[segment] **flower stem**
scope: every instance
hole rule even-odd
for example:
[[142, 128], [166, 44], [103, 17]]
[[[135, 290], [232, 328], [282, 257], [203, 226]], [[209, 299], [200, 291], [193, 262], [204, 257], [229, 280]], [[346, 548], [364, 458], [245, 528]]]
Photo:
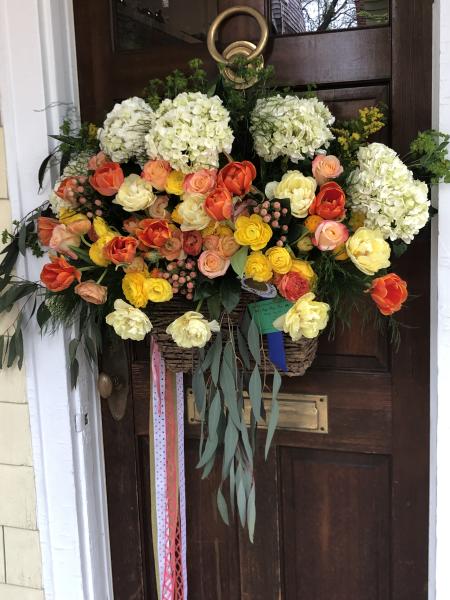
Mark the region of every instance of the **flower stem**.
[[196, 307], [196, 312], [199, 312], [203, 302], [203, 299], [200, 299]]
[[100, 284], [104, 278], [106, 274], [108, 269], [104, 269], [103, 273], [101, 275], [97, 281], [97, 284]]

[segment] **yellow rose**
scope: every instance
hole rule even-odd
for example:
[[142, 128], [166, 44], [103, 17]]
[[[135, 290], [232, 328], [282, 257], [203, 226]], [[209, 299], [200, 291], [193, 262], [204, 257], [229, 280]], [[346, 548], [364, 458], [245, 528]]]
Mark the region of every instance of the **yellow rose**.
[[295, 170], [291, 171], [287, 171], [283, 176], [280, 182], [271, 182], [266, 185], [266, 194], [269, 198], [286, 199], [290, 199], [290, 206], [292, 215], [298, 218], [304, 218], [308, 215], [308, 210], [314, 199], [317, 186], [316, 180], [312, 177], [306, 177], [300, 171]]
[[173, 296], [172, 288], [170, 284], [166, 279], [150, 277], [145, 282], [145, 288], [147, 296], [149, 300], [156, 303], [161, 302], [165, 302], [171, 300]]
[[180, 317], [176, 319], [167, 327], [166, 331], [172, 338], [179, 347], [186, 348], [198, 347], [203, 348], [212, 337], [212, 333], [220, 331], [220, 327], [216, 320], [208, 322], [201, 313], [193, 311], [188, 311]]
[[316, 275], [313, 270], [309, 262], [302, 260], [296, 259], [292, 261], [291, 271], [297, 272], [311, 283], [315, 279]]
[[286, 248], [280, 247], [272, 247], [266, 252], [266, 256], [270, 263], [272, 269], [275, 273], [280, 274], [285, 274], [291, 270], [292, 262], [292, 258], [290, 254]]
[[181, 196], [184, 192], [183, 188], [183, 184], [185, 176], [181, 171], [171, 171], [167, 178], [166, 183], [165, 191], [170, 194]]
[[94, 243], [92, 245], [89, 250], [89, 256], [92, 262], [98, 266], [105, 267], [109, 265], [110, 261], [105, 258], [103, 253], [103, 249], [106, 244], [114, 238], [117, 234], [110, 232], [104, 235], [100, 236], [98, 240]]
[[321, 331], [325, 328], [328, 322], [329, 305], [326, 303], [315, 301], [315, 297], [314, 293], [310, 292], [301, 297], [287, 312], [274, 321], [273, 326], [289, 334], [294, 341], [297, 341], [304, 337], [311, 339], [317, 337]]
[[141, 308], [146, 306], [149, 299], [147, 290], [145, 285], [148, 278], [144, 272], [129, 272], [122, 278], [122, 290], [128, 302], [137, 308]]
[[361, 226], [346, 242], [346, 248], [348, 256], [359, 270], [368, 275], [374, 275], [378, 270], [389, 267], [390, 263], [389, 259], [391, 250], [389, 245], [384, 239], [380, 230], [371, 230]]
[[242, 246], [250, 246], [252, 250], [256, 251], [260, 250], [266, 246], [272, 236], [272, 230], [268, 224], [264, 222], [261, 216], [253, 213], [250, 217], [240, 216], [236, 219], [235, 225], [236, 229], [234, 233], [235, 240]]
[[261, 251], [253, 252], [248, 256], [244, 271], [246, 276], [258, 282], [267, 282], [272, 278], [273, 274], [270, 262], [267, 257], [263, 255]]

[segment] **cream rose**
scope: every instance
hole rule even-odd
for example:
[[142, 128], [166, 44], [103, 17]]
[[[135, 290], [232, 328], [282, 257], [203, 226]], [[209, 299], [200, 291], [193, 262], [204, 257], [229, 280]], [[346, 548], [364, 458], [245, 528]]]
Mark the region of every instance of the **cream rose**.
[[167, 327], [166, 331], [178, 346], [184, 348], [191, 348], [196, 347], [201, 348], [205, 346], [207, 342], [211, 339], [212, 333], [220, 331], [220, 327], [216, 320], [208, 322], [201, 313], [193, 311], [188, 311], [180, 317], [176, 319]]
[[391, 250], [389, 245], [383, 238], [383, 233], [379, 230], [372, 230], [365, 227], [361, 227], [346, 241], [346, 247], [347, 253], [351, 260], [359, 270], [368, 275], [373, 275], [379, 270], [390, 266], [390, 254]]
[[304, 218], [308, 215], [308, 210], [314, 199], [317, 186], [316, 180], [312, 177], [307, 177], [298, 171], [287, 171], [283, 176], [280, 182], [271, 182], [267, 184], [265, 191], [268, 198], [289, 199], [292, 215], [298, 218]]
[[124, 210], [128, 212], [133, 212], [148, 209], [154, 202], [156, 197], [153, 191], [152, 185], [147, 181], [135, 174], [127, 176], [119, 189], [116, 197], [112, 202], [116, 204], [121, 205]]
[[329, 305], [326, 303], [315, 301], [315, 297], [314, 293], [310, 292], [301, 297], [287, 312], [274, 321], [273, 326], [289, 334], [294, 341], [298, 341], [303, 337], [310, 338], [314, 338], [318, 336], [321, 330], [325, 328], [328, 322]]
[[144, 339], [147, 333], [152, 330], [152, 325], [146, 314], [137, 308], [135, 308], [121, 299], [117, 299], [114, 303], [114, 311], [108, 314], [105, 319], [106, 323], [114, 328], [117, 335], [123, 339], [130, 339], [140, 341]]
[[204, 203], [205, 197], [201, 194], [197, 194], [185, 193], [182, 197], [182, 201], [177, 208], [178, 214], [182, 220], [181, 227], [181, 231], [201, 230], [208, 226], [211, 221], [211, 219], [206, 213], [204, 209]]

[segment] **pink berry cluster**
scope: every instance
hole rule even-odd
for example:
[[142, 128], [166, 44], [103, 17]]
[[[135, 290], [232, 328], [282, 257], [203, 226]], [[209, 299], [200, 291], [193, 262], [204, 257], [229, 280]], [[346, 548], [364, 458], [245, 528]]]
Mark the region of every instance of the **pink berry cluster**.
[[180, 293], [181, 295], [185, 296], [187, 300], [193, 300], [195, 286], [197, 275], [197, 266], [196, 261], [188, 257], [187, 259], [175, 260], [168, 263], [166, 267], [166, 272], [164, 272], [163, 277], [168, 280], [171, 285], [174, 294]]
[[67, 187], [64, 195], [73, 205], [77, 205], [79, 211], [91, 219], [95, 216], [103, 216], [104, 210], [103, 211], [104, 205], [102, 200], [95, 196], [95, 192], [88, 183], [88, 178], [84, 176], [80, 176], [75, 178], [71, 178], [70, 183]]
[[258, 206], [254, 207], [253, 212], [260, 215], [267, 224], [268, 222], [274, 233], [274, 238], [278, 238], [276, 242], [277, 246], [282, 247], [287, 243], [287, 235], [289, 227], [288, 224], [291, 217], [289, 209], [282, 206], [282, 203], [278, 200], [274, 200], [270, 201], [266, 199]]

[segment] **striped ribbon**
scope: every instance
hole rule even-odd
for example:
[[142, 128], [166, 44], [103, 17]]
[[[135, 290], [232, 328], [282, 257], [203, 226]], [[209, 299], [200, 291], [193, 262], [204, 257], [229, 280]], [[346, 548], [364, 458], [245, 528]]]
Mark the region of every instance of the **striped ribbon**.
[[167, 371], [156, 341], [152, 339], [151, 350], [151, 392], [149, 433], [152, 510], [152, 534], [154, 550], [156, 579], [159, 600], [187, 600], [186, 529], [185, 467], [184, 462], [184, 407], [183, 374]]

